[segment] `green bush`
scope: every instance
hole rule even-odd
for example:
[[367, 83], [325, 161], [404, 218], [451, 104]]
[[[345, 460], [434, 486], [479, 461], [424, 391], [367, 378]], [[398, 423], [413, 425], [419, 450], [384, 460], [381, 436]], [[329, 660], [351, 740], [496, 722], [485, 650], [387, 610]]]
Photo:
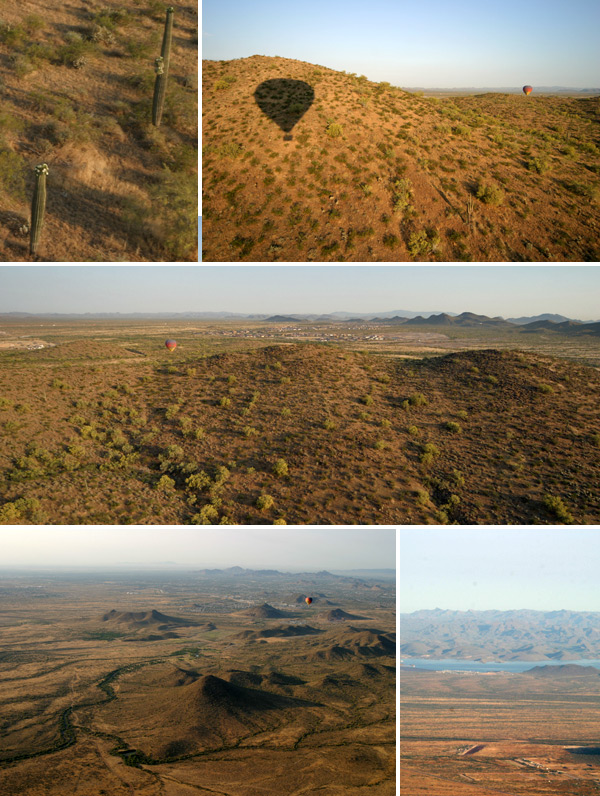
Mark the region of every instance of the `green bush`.
[[154, 487], [159, 491], [167, 492], [173, 490], [175, 487], [175, 481], [167, 475], [163, 475], [158, 481]]
[[369, 406], [373, 404], [374, 402], [374, 398], [370, 395], [366, 395], [361, 398], [361, 402], [365, 405]]
[[449, 421], [444, 424], [445, 431], [446, 430], [453, 433], [461, 433], [462, 429], [459, 423], [453, 421]]
[[289, 470], [288, 465], [285, 459], [281, 458], [277, 459], [272, 468], [274, 474], [278, 477], [284, 477], [289, 474]]
[[192, 516], [191, 521], [192, 524], [201, 525], [208, 525], [215, 524], [219, 518], [218, 510], [212, 504], [206, 504], [201, 508], [200, 512]]
[[429, 403], [427, 399], [422, 393], [415, 393], [408, 397], [408, 402], [410, 406], [414, 406], [416, 407], [421, 406], [425, 406]]
[[396, 179], [392, 186], [392, 202], [394, 212], [405, 212], [410, 206], [410, 201], [412, 197], [412, 187], [410, 179]]
[[11, 150], [5, 149], [0, 152], [0, 188], [2, 192], [16, 200], [25, 201], [25, 177], [27, 169], [24, 159], [19, 155]]
[[433, 253], [439, 249], [441, 241], [439, 233], [433, 229], [427, 229], [412, 232], [409, 237], [408, 244], [409, 253], [414, 257], [428, 255]]
[[571, 524], [575, 522], [574, 518], [571, 514], [561, 498], [557, 496], [546, 494], [543, 499], [544, 506], [559, 520], [563, 523], [567, 524]]
[[231, 399], [229, 397], [223, 396], [219, 401], [219, 406], [224, 407], [224, 408], [229, 407], [231, 403]]
[[269, 495], [264, 494], [257, 497], [256, 505], [259, 510], [266, 510], [274, 506], [274, 501], [273, 497]]
[[336, 123], [330, 122], [327, 126], [326, 131], [327, 135], [333, 138], [341, 136], [343, 133], [343, 129], [342, 125]]
[[487, 204], [500, 205], [504, 199], [504, 192], [500, 187], [493, 185], [488, 185], [484, 182], [480, 182], [477, 189], [476, 195], [478, 199]]

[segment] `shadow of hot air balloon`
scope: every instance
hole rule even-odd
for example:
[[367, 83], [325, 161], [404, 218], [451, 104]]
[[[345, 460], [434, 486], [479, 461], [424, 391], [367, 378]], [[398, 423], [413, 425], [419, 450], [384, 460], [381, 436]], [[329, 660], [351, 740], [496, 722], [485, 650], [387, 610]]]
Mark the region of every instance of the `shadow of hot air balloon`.
[[273, 121], [286, 133], [283, 140], [292, 140], [291, 131], [312, 104], [314, 99], [314, 90], [310, 85], [302, 81], [291, 79], [270, 79], [260, 84], [256, 89], [254, 95], [255, 100], [261, 111]]

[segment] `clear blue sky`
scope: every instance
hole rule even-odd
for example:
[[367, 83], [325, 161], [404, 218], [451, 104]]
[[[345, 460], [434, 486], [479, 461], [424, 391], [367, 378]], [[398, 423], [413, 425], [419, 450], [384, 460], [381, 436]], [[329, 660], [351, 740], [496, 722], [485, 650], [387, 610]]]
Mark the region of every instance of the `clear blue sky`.
[[85, 266], [0, 266], [0, 313], [18, 311], [36, 313], [227, 311], [245, 313], [285, 313], [423, 311], [473, 312], [511, 317], [549, 312], [584, 320], [600, 320], [600, 266], [453, 266], [424, 265], [414, 266], [319, 266], [149, 266]]
[[399, 533], [400, 609], [405, 614], [422, 609], [480, 610], [491, 609], [581, 610], [600, 611], [600, 594], [598, 568], [600, 557], [600, 534], [597, 528], [547, 527], [493, 529], [485, 528], [401, 529]]
[[3, 528], [1, 532], [2, 550], [0, 566], [91, 566], [135, 564], [154, 565], [169, 562], [185, 567], [219, 567], [240, 566], [250, 568], [276, 568], [283, 571], [382, 568], [394, 569], [396, 564], [395, 530], [380, 528], [339, 528], [317, 529], [308, 527], [283, 529], [261, 528], [232, 529], [228, 528], [125, 528], [103, 527], [91, 533], [74, 527], [55, 527], [49, 528]]
[[393, 85], [435, 87], [507, 87], [528, 84], [541, 86], [600, 87], [600, 49], [597, 42], [600, 25], [600, 3], [596, 0], [508, 0], [500, 3], [477, 0], [423, 0], [416, 2], [401, 0], [306, 0], [294, 3], [277, 0], [203, 0], [202, 58], [213, 60], [241, 58], [253, 55], [280, 56], [319, 64], [338, 70], [365, 74], [372, 81], [390, 81]]

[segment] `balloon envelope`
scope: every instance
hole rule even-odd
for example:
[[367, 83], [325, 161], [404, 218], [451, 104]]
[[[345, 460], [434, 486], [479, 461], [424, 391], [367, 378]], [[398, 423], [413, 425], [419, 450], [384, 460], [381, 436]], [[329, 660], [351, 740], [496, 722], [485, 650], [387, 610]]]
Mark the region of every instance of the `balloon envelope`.
[[165, 343], [166, 348], [170, 351], [174, 350], [176, 348], [177, 344], [175, 340], [168, 339]]
[[532, 87], [528, 85], [525, 85], [522, 90], [526, 94], [524, 95], [529, 95], [532, 91]]
[[310, 605], [313, 601], [311, 597], [306, 597], [305, 600], [306, 604], [309, 605]]

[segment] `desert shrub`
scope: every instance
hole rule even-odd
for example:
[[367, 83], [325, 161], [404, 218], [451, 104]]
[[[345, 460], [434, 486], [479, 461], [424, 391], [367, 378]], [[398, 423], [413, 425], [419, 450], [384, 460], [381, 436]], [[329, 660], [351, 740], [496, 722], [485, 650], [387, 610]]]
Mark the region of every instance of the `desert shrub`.
[[111, 29], [103, 25], [95, 24], [89, 29], [88, 34], [89, 39], [96, 44], [113, 45], [117, 42], [114, 34]]
[[38, 500], [34, 498], [19, 498], [14, 501], [5, 503], [0, 509], [0, 523], [11, 523], [24, 518], [28, 518], [34, 521], [43, 519], [39, 513], [40, 504]]
[[594, 446], [599, 447], [600, 447], [600, 433], [593, 433], [591, 436], [591, 442]]
[[116, 8], [102, 7], [91, 15], [92, 19], [97, 25], [105, 27], [111, 30], [115, 29], [119, 26], [123, 25], [130, 21], [130, 14], [126, 9], [120, 8]]
[[445, 431], [446, 430], [453, 433], [461, 433], [462, 429], [459, 423], [453, 421], [449, 421], [444, 424]]
[[256, 505], [259, 510], [266, 510], [274, 506], [274, 501], [273, 497], [269, 495], [263, 494], [258, 497], [256, 501]]
[[341, 136], [343, 133], [343, 129], [342, 125], [335, 123], [331, 122], [327, 125], [326, 132], [329, 137], [334, 138]]
[[0, 42], [10, 47], [21, 44], [26, 37], [26, 32], [23, 26], [19, 24], [15, 25], [4, 23], [0, 25]]
[[175, 487], [175, 481], [167, 475], [162, 475], [155, 485], [156, 490], [165, 492], [173, 490]]
[[237, 78], [232, 76], [222, 76], [214, 85], [215, 90], [225, 90], [230, 88], [233, 83], [237, 81]]
[[541, 174], [548, 172], [551, 168], [551, 164], [547, 158], [539, 157], [533, 157], [526, 161], [526, 166], [528, 170]]
[[165, 168], [161, 182], [151, 193], [153, 214], [152, 219], [167, 252], [176, 261], [187, 259], [195, 252], [197, 241], [198, 185], [196, 173], [174, 173]]
[[566, 524], [574, 523], [574, 518], [571, 514], [561, 498], [550, 494], [546, 494], [543, 499], [544, 506], [560, 521]]
[[392, 186], [392, 202], [394, 212], [405, 212], [410, 206], [410, 201], [412, 197], [412, 190], [411, 181], [408, 179], [396, 179]]
[[550, 394], [554, 392], [554, 388], [551, 385], [543, 383], [539, 383], [537, 387], [540, 392], [546, 394]]
[[208, 525], [216, 523], [219, 518], [218, 510], [212, 504], [205, 504], [198, 513], [192, 516], [191, 521], [192, 524]]
[[287, 525], [287, 523], [285, 519], [281, 517], [274, 520], [273, 525]]
[[64, 65], [79, 68], [85, 64], [85, 56], [94, 50], [95, 46], [91, 40], [84, 40], [81, 35], [69, 30], [65, 37], [66, 43], [58, 47], [56, 52], [58, 61]]
[[374, 400], [372, 396], [371, 395], [367, 395], [365, 396], [364, 396], [360, 399], [362, 404], [369, 406], [373, 404]]
[[463, 487], [465, 484], [465, 479], [461, 471], [454, 469], [451, 475], [449, 480], [453, 482], [456, 487]]
[[181, 408], [179, 404], [172, 404], [167, 407], [165, 414], [165, 418], [170, 420], [175, 418]]
[[211, 485], [211, 480], [205, 471], [200, 471], [189, 476], [185, 481], [186, 489], [190, 491], [195, 490], [200, 491], [207, 488]]
[[408, 402], [410, 406], [416, 407], [421, 406], [427, 406], [428, 402], [427, 398], [421, 393], [415, 393], [408, 397]]
[[383, 450], [387, 447], [387, 443], [383, 440], [381, 439], [377, 439], [374, 445], [374, 448], [379, 451]]
[[456, 412], [457, 417], [458, 417], [463, 420], [467, 420], [468, 418], [468, 412], [464, 410], [460, 410]]
[[323, 428], [330, 431], [335, 429], [336, 425], [334, 421], [329, 418], [327, 418], [323, 423]]
[[284, 417], [290, 417], [291, 415], [291, 411], [289, 408], [285, 407], [281, 410], [281, 415]]
[[421, 432], [419, 428], [416, 425], [412, 424], [407, 427], [407, 432], [412, 436], [419, 436]]
[[409, 253], [414, 257], [431, 254], [439, 249], [441, 241], [439, 233], [433, 229], [426, 229], [412, 232], [409, 237], [408, 244]]
[[3, 192], [14, 199], [21, 200], [25, 200], [25, 177], [27, 168], [24, 159], [16, 153], [8, 149], [0, 150], [0, 187]]
[[285, 459], [281, 458], [277, 459], [272, 468], [273, 473], [278, 477], [283, 477], [289, 475], [289, 470], [288, 465]]
[[244, 426], [243, 431], [244, 436], [247, 438], [258, 435], [259, 431], [255, 428], [250, 426]]
[[435, 444], [431, 443], [426, 443], [428, 444], [423, 445], [420, 459], [421, 463], [425, 468], [432, 464], [435, 459], [435, 457], [439, 455], [439, 450]]
[[232, 400], [228, 397], [224, 396], [219, 401], [219, 406], [226, 408], [230, 406]]
[[500, 187], [493, 185], [489, 185], [483, 182], [480, 182], [477, 189], [476, 194], [477, 198], [487, 204], [500, 205], [504, 199], [504, 192]]
[[397, 245], [398, 241], [397, 235], [390, 234], [386, 234], [383, 238], [383, 244], [389, 248], [393, 248]]
[[0, 410], [4, 410], [11, 409], [13, 406], [13, 402], [10, 400], [4, 397], [0, 397]]

